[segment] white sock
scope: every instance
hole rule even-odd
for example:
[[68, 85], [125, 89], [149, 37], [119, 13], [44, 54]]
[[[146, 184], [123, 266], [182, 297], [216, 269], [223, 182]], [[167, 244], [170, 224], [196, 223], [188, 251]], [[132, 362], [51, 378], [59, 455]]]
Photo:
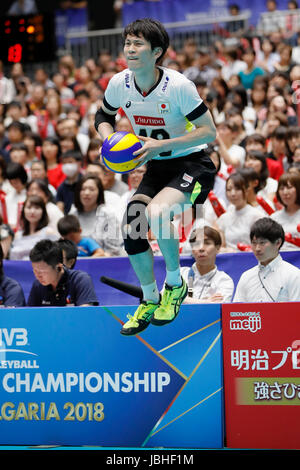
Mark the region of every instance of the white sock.
[[167, 269], [166, 280], [166, 284], [171, 287], [176, 286], [181, 286], [182, 284], [182, 280], [180, 270], [180, 268], [179, 268], [174, 271], [168, 271]]
[[143, 285], [141, 286], [143, 293], [143, 300], [148, 301], [150, 301], [154, 303], [159, 303], [160, 296], [159, 291], [157, 287], [156, 280], [155, 282], [147, 285]]

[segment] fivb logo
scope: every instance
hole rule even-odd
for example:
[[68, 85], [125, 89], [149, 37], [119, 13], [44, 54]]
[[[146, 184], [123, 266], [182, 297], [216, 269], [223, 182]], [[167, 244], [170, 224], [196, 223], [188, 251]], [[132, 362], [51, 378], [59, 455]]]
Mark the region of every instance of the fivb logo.
[[6, 360], [7, 354], [14, 353], [20, 353], [33, 356], [37, 356], [37, 354], [22, 348], [29, 345], [28, 340], [28, 333], [27, 329], [23, 328], [0, 328], [0, 369], [2, 368], [2, 364], [5, 363], [4, 367], [13, 367], [24, 367], [37, 368], [36, 364], [30, 365], [31, 361], [27, 361], [11, 360], [13, 361]]
[[24, 346], [28, 344], [28, 333], [26, 329], [24, 328], [13, 328], [9, 329], [5, 328], [0, 328], [0, 345], [1, 349], [4, 348], [14, 346]]
[[235, 318], [230, 320], [230, 330], [238, 331], [242, 330], [246, 331], [250, 331], [251, 333], [255, 333], [259, 330], [261, 329], [261, 319], [260, 312], [231, 312], [230, 315], [235, 317], [239, 316], [244, 318]]

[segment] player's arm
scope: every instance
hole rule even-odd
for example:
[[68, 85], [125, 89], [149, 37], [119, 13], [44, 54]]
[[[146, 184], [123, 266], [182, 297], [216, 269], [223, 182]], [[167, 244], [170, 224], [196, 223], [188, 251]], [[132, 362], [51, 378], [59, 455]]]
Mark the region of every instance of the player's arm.
[[172, 149], [179, 149], [183, 147], [188, 147], [192, 145], [201, 145], [209, 143], [216, 139], [216, 128], [210, 112], [207, 108], [206, 111], [200, 116], [193, 119], [190, 117], [189, 119], [196, 128], [190, 132], [180, 137], [172, 139]]
[[205, 110], [205, 112], [200, 116], [190, 120], [195, 127], [195, 129], [179, 137], [171, 139], [158, 140], [148, 137], [139, 136], [140, 140], [144, 141], [144, 144], [142, 148], [134, 153], [135, 156], [142, 154], [141, 158], [144, 162], [163, 152], [166, 152], [172, 150], [184, 149], [196, 145], [203, 145], [215, 140], [216, 136], [216, 129], [211, 114], [209, 110]]
[[115, 117], [117, 113], [118, 109], [113, 108], [108, 104], [104, 98], [103, 102], [101, 106], [97, 111], [95, 115], [95, 129], [99, 134], [102, 140], [105, 140], [110, 134], [114, 132], [115, 121]]

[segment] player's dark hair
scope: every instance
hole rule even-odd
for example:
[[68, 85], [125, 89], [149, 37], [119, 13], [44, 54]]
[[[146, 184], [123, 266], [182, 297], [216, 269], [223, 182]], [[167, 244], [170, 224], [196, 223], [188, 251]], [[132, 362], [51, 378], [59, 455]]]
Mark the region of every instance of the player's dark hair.
[[144, 19], [139, 19], [132, 22], [126, 26], [123, 33], [123, 38], [125, 42], [127, 36], [130, 35], [139, 37], [141, 35], [151, 44], [152, 50], [157, 47], [162, 48], [162, 53], [156, 62], [160, 62], [169, 46], [169, 36], [162, 23], [156, 20], [149, 18], [142, 18]]
[[272, 243], [274, 243], [279, 239], [281, 239], [281, 244], [279, 248], [281, 247], [285, 240], [285, 235], [283, 227], [277, 222], [269, 217], [264, 217], [259, 219], [251, 226], [250, 233], [250, 239], [252, 243], [253, 238], [263, 238], [268, 240]]
[[61, 247], [55, 242], [48, 239], [44, 239], [36, 243], [37, 244], [31, 249], [29, 257], [31, 262], [40, 262], [42, 261], [54, 268], [60, 263], [63, 263], [63, 255]]

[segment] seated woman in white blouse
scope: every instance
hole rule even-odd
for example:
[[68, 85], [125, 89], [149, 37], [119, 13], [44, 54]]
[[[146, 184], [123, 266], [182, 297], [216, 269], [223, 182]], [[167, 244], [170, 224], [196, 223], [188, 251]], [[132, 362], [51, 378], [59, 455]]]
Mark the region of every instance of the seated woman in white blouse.
[[59, 238], [49, 224], [49, 220], [45, 204], [42, 198], [38, 196], [29, 196], [25, 201], [21, 212], [20, 223], [21, 229], [16, 232], [10, 252], [10, 259], [19, 260], [24, 260], [29, 259], [29, 254], [34, 245], [39, 241], [43, 239], [48, 239], [55, 240]]
[[250, 241], [249, 235], [251, 225], [263, 215], [261, 213], [257, 208], [253, 207], [247, 203], [247, 190], [245, 181], [241, 174], [237, 173], [233, 173], [228, 178], [226, 182], [226, 195], [229, 202], [230, 203], [225, 213], [220, 216], [215, 223], [214, 226], [220, 233], [222, 238], [222, 247], [220, 251], [225, 252], [238, 252], [238, 243], [249, 245]]
[[123, 250], [123, 241], [121, 231], [120, 223], [111, 206], [106, 206], [105, 201], [104, 190], [100, 178], [94, 175], [86, 174], [78, 182], [74, 195], [74, 203], [71, 208], [70, 213], [78, 217], [82, 230], [82, 237], [91, 237], [98, 243], [108, 256], [121, 256], [125, 254]]
[[[284, 206], [281, 210], [275, 212], [270, 216], [282, 226], [286, 235], [289, 233], [294, 237], [300, 238], [300, 234], [297, 229], [300, 223], [300, 175], [293, 172], [287, 172], [280, 177], [278, 182], [277, 197], [278, 201]], [[300, 247], [291, 243], [285, 242], [280, 250], [290, 251], [295, 250], [300, 250]]]

